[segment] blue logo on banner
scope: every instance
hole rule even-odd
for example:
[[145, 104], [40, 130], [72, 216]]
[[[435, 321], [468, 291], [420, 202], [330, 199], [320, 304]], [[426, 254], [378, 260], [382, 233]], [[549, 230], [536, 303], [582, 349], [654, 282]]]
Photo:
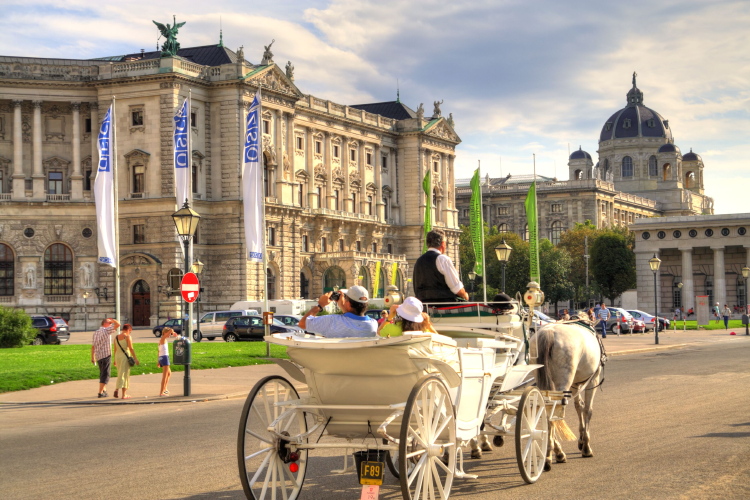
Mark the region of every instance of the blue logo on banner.
[[256, 94], [251, 105], [251, 109], [246, 118], [246, 136], [244, 162], [247, 163], [259, 161], [260, 145], [259, 122], [259, 106], [258, 95]]
[[107, 112], [101, 126], [100, 132], [98, 138], [98, 144], [100, 152], [100, 157], [98, 171], [108, 172], [111, 170], [110, 155], [110, 138], [111, 116], [111, 106]]
[[188, 128], [187, 105], [187, 100], [185, 100], [178, 113], [174, 116], [175, 128], [174, 136], [175, 148], [175, 168], [188, 168]]

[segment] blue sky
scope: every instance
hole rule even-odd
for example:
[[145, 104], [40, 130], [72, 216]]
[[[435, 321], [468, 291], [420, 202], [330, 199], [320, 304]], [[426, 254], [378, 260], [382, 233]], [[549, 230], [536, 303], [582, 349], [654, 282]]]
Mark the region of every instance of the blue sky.
[[247, 60], [259, 63], [264, 47], [274, 38], [274, 59], [282, 68], [290, 59], [295, 67], [295, 82], [303, 92], [346, 104], [394, 100], [398, 80], [402, 102], [415, 109], [422, 101], [429, 113], [435, 100], [444, 100], [443, 114], [453, 113], [462, 143], [458, 148], [457, 177], [469, 177], [480, 159], [483, 173], [497, 175], [531, 173], [533, 152], [537, 154], [537, 173], [567, 179], [567, 153], [581, 146], [595, 157], [599, 132], [606, 119], [623, 106], [634, 70], [646, 104], [670, 121], [676, 143], [685, 153], [692, 148], [704, 158], [706, 192], [715, 199], [715, 213], [750, 212], [747, 196], [750, 185], [750, 1], [632, 0], [625, 2], [529, 0], [485, 0], [450, 2], [433, 0], [311, 1], [256, 2], [224, 0], [193, 2], [131, 0], [119, 3], [67, 0], [64, 8], [38, 0], [5, 1], [0, 26], [0, 55], [75, 58], [100, 57], [155, 49], [158, 32], [151, 21], [170, 22], [173, 14], [186, 23], [177, 38], [184, 47], [217, 42], [221, 22], [225, 45], [233, 49], [244, 45]]

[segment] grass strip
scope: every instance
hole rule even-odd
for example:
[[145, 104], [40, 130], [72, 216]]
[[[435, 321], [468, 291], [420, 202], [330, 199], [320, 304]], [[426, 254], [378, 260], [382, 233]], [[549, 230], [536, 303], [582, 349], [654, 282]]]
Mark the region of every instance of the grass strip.
[[[714, 320], [711, 321], [709, 325], [697, 326], [697, 321], [693, 320], [684, 321], [685, 325], [685, 330], [722, 330], [726, 329], [722, 320], [718, 323]], [[744, 334], [745, 326], [741, 324], [741, 319], [730, 319], [728, 323], [729, 325], [728, 329], [742, 329]], [[671, 330], [675, 329], [678, 331], [683, 329], [683, 320], [670, 320], [671, 324], [667, 330]]]
[[[0, 393], [23, 390], [70, 381], [98, 379], [98, 368], [91, 363], [91, 346], [86, 344], [74, 345], [58, 345], [27, 346], [13, 349], [0, 349]], [[191, 369], [196, 370], [272, 363], [266, 357], [266, 344], [262, 342], [208, 343], [210, 342], [192, 343], [192, 360]], [[131, 375], [161, 373], [161, 369], [157, 367], [157, 343], [135, 343], [134, 349], [141, 363], [131, 368]], [[278, 358], [288, 358], [285, 346], [271, 345], [271, 356]], [[183, 365], [171, 365], [173, 372], [185, 371]], [[117, 369], [112, 367], [112, 377], [116, 377]]]

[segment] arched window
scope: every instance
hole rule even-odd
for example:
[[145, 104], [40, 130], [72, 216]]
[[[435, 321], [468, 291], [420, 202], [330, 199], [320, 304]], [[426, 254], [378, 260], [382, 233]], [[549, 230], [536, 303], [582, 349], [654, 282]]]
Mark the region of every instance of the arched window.
[[386, 280], [386, 275], [385, 270], [381, 268], [380, 277], [375, 297], [382, 298], [384, 297], [385, 287], [387, 283]]
[[550, 241], [555, 245], [559, 245], [560, 241], [563, 230], [563, 224], [559, 221], [554, 221], [551, 226], [550, 237]]
[[583, 176], [582, 170], [579, 169], [574, 172], [574, 180], [580, 180], [584, 177]]
[[671, 175], [671, 164], [667, 163], [663, 165], [663, 181], [668, 181]]
[[73, 262], [71, 250], [67, 246], [57, 243], [51, 245], [45, 250], [44, 259], [44, 295], [73, 295]]
[[694, 172], [690, 171], [685, 174], [685, 187], [686, 189], [690, 189], [695, 187], [695, 176]]
[[371, 282], [369, 272], [365, 266], [361, 266], [359, 270], [358, 278], [358, 282], [357, 284], [367, 289], [372, 297]]
[[268, 300], [276, 300], [276, 278], [271, 268], [267, 268], [267, 282], [268, 296]]
[[649, 175], [650, 177], [654, 177], [658, 176], [658, 172], [657, 159], [655, 155], [651, 155], [649, 159]]
[[300, 294], [301, 298], [305, 299], [309, 299], [310, 291], [309, 280], [304, 272], [300, 272]]
[[14, 256], [10, 247], [4, 244], [0, 244], [0, 296], [10, 296], [14, 295]]
[[502, 233], [506, 233], [510, 231], [509, 230], [508, 224], [504, 223], [502, 223], [498, 225], [498, 232]]
[[529, 241], [529, 228], [528, 224], [525, 224], [524, 227], [523, 234], [522, 232], [522, 237], [523, 241]]
[[609, 173], [610, 168], [609, 165], [609, 160], [605, 158], [603, 167], [604, 177], [605, 181], [606, 179], [606, 178]]
[[622, 177], [633, 177], [633, 167], [632, 158], [626, 155], [622, 160], [622, 169], [621, 173]]
[[341, 289], [346, 288], [346, 284], [345, 275], [344, 271], [338, 266], [332, 266], [327, 269], [324, 274], [323, 280], [324, 292], [332, 291], [336, 288]]

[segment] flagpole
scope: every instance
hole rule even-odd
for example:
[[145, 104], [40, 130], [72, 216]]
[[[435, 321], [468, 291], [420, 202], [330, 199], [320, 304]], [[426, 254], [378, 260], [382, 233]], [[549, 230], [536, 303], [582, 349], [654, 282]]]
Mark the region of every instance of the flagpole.
[[113, 192], [114, 204], [113, 210], [114, 218], [115, 281], [115, 318], [119, 323], [121, 318], [120, 295], [120, 282], [119, 239], [119, 197], [117, 163], [116, 130], [116, 121], [115, 104], [116, 98], [113, 94], [112, 99], [112, 114], [111, 119], [112, 141], [112, 159]]
[[[268, 267], [267, 254], [267, 238], [265, 210], [265, 182], [261, 187], [262, 198], [261, 215], [261, 220], [262, 236], [260, 240], [262, 243], [262, 271], [264, 287], [264, 310], [266, 313], [270, 312], [268, 296], [268, 276], [267, 271]], [[262, 117], [262, 94], [258, 101], [259, 105], [257, 112], [258, 118]], [[264, 317], [264, 333], [266, 336], [270, 335], [270, 325], [266, 322]], [[270, 347], [270, 343], [266, 342], [266, 353], [267, 357], [271, 357]], [[259, 169], [259, 181], [263, 183], [263, 173]], [[262, 126], [262, 120], [259, 120], [258, 127]], [[271, 188], [270, 177], [267, 180]], [[262, 162], [262, 155], [258, 160]], [[262, 92], [259, 86], [258, 93]]]
[[[187, 135], [187, 194], [190, 206], [193, 201], [192, 190], [192, 152], [191, 145], [192, 125], [191, 121], [192, 115], [192, 88], [189, 89], [186, 123]], [[183, 332], [183, 336], [187, 337], [189, 343], [192, 338], [193, 302], [187, 303], [187, 324]], [[189, 238], [189, 253], [185, 257], [187, 265], [184, 267], [192, 271], [192, 267], [194, 251], [193, 243], [194, 237]], [[198, 294], [200, 295], [200, 283]]]
[[481, 160], [478, 160], [478, 169], [480, 172], [480, 181], [479, 198], [481, 211], [480, 212], [481, 217], [480, 219], [482, 258], [482, 268], [483, 290], [483, 295], [484, 303], [487, 304], [487, 281], [486, 276], [487, 272], [485, 254], [484, 222], [484, 211], [482, 190], [481, 181]]

